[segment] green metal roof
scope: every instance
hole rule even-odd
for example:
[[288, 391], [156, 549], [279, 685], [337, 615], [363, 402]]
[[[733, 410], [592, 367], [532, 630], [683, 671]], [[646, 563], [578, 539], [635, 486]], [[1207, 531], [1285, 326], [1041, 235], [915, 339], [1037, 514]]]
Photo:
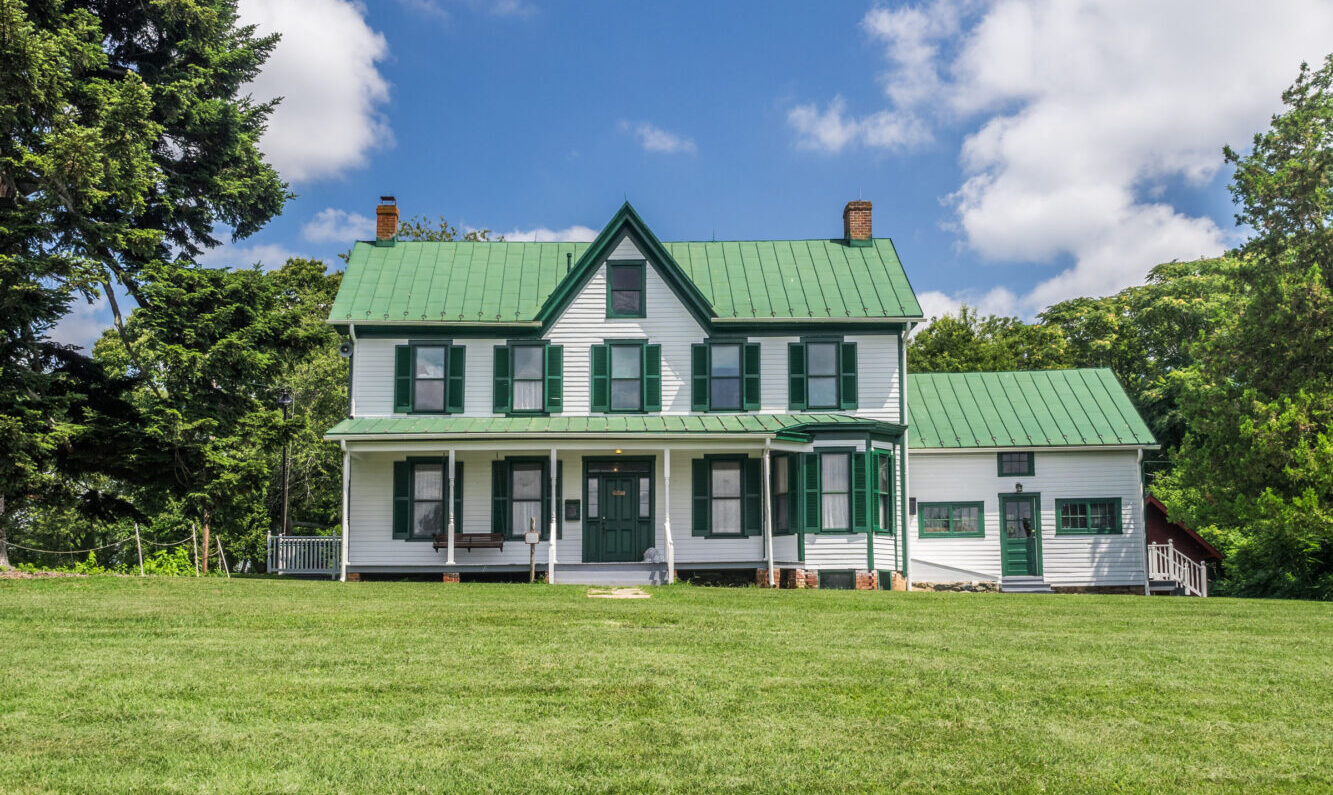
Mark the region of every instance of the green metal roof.
[[528, 323], [538, 321], [544, 304], [567, 281], [586, 277], [591, 260], [606, 252], [607, 244], [626, 226], [641, 238], [641, 248], [650, 256], [658, 249], [673, 261], [658, 264], [684, 277], [707, 303], [716, 319], [753, 320], [795, 319], [852, 320], [922, 317], [922, 311], [890, 239], [877, 239], [864, 246], [850, 246], [840, 239], [826, 240], [697, 242], [659, 243], [627, 203], [592, 243], [492, 242], [437, 242], [403, 241], [388, 246], [358, 241], [352, 249], [341, 287], [329, 315], [332, 323]]
[[900, 426], [866, 418], [834, 413], [794, 413], [787, 414], [629, 415], [556, 416], [526, 417], [478, 417], [430, 416], [344, 419], [327, 433], [325, 438], [349, 438], [373, 436], [466, 434], [479, 436], [517, 434], [566, 434], [570, 435], [747, 433], [798, 436], [815, 430], [835, 428], [898, 433]]
[[1157, 442], [1110, 369], [1072, 369], [1068, 370], [978, 373], [910, 374], [908, 380], [910, 441], [912, 448], [976, 448], [1122, 445], [1151, 446]]

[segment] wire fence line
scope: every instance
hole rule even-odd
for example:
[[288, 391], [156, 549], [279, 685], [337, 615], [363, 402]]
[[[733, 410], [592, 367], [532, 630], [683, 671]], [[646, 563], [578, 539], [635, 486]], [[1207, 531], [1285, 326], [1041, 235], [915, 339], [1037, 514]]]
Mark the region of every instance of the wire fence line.
[[[12, 542], [8, 542], [6, 546], [32, 552], [46, 554], [81, 554], [109, 548], [121, 545], [136, 540], [131, 537], [93, 548], [74, 550], [47, 550], [28, 547]], [[144, 540], [142, 543], [165, 547], [179, 545], [191, 541], [192, 537], [187, 537], [177, 542], [161, 543]]]

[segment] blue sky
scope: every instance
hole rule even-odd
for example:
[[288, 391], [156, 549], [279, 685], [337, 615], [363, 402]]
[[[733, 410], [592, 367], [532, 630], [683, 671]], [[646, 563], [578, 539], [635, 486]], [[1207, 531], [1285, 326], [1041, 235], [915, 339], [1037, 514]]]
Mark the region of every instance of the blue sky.
[[[285, 36], [253, 94], [285, 97], [263, 146], [298, 196], [262, 233], [210, 253], [209, 265], [279, 264], [289, 254], [335, 258], [355, 237], [368, 235], [376, 197], [394, 193], [405, 215], [443, 216], [461, 228], [486, 227], [514, 236], [587, 237], [628, 197], [663, 240], [832, 237], [841, 233], [841, 205], [859, 196], [873, 201], [875, 234], [892, 237], [929, 315], [969, 302], [985, 310], [1029, 317], [1052, 301], [1136, 284], [1156, 261], [1216, 254], [1237, 240], [1219, 149], [1262, 129], [1302, 59], [1320, 59], [1333, 36], [1329, 4], [1306, 0], [1277, 1], [1261, 19], [1247, 2], [1172, 3], [1078, 0], [936, 0], [913, 4], [761, 2], [710, 3], [548, 2], [541, 0], [241, 0], [243, 17]], [[81, 307], [56, 336], [79, 342], [106, 320], [104, 308]]]

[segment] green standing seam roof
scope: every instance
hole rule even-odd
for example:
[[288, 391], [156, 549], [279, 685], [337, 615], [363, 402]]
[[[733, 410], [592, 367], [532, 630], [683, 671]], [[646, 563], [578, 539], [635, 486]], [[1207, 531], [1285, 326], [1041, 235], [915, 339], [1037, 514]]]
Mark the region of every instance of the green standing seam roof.
[[[329, 317], [331, 322], [466, 323], [523, 323], [536, 321], [545, 302], [570, 275], [578, 275], [580, 258], [589, 250], [589, 243], [400, 241], [390, 245], [356, 242]], [[880, 238], [865, 246], [850, 246], [840, 239], [765, 241], [670, 242], [661, 244], [673, 261], [662, 266], [678, 268], [708, 303], [717, 319], [751, 320], [770, 319], [859, 320], [881, 318], [922, 318], [922, 311], [891, 240]], [[625, 206], [616, 219], [633, 211]]]
[[513, 434], [621, 434], [700, 433], [805, 434], [812, 430], [826, 428], [842, 428], [859, 431], [899, 433], [900, 426], [868, 418], [836, 413], [795, 413], [786, 414], [630, 415], [551, 416], [547, 417], [482, 417], [428, 416], [344, 419], [327, 432], [326, 438], [354, 438], [359, 436], [463, 434], [483, 436]]
[[916, 449], [1090, 446], [1155, 446], [1157, 442], [1110, 369], [1071, 369], [1044, 371], [976, 373], [912, 374], [908, 376], [910, 447]]

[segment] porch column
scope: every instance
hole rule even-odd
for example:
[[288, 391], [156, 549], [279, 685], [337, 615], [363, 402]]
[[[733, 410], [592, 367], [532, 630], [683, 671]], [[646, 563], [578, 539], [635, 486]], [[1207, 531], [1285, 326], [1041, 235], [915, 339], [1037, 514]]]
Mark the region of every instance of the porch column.
[[455, 524], [454, 504], [455, 486], [455, 450], [451, 448], [448, 452], [448, 492], [449, 498], [446, 502], [447, 522], [446, 528], [447, 538], [447, 565], [455, 565], [454, 550], [456, 529]]
[[349, 506], [350, 472], [350, 454], [345, 439], [341, 443], [343, 451], [342, 490], [341, 515], [340, 566], [339, 580], [345, 582], [347, 578], [347, 562], [349, 543], [349, 520], [348, 516]]
[[663, 452], [664, 456], [663, 473], [664, 477], [663, 512], [663, 524], [667, 570], [667, 584], [674, 583], [675, 567], [674, 542], [672, 534], [670, 519], [670, 488], [671, 454], [670, 448], [664, 448]]
[[547, 584], [555, 584], [555, 567], [557, 560], [557, 512], [559, 508], [559, 495], [557, 491], [557, 448], [551, 448], [549, 474], [550, 479], [551, 507], [549, 533], [549, 542], [547, 572]]
[[763, 534], [768, 571], [768, 582], [770, 589], [776, 586], [771, 508], [771, 439], [765, 438], [762, 469], [763, 479], [761, 487], [762, 503], [761, 514], [763, 518]]

